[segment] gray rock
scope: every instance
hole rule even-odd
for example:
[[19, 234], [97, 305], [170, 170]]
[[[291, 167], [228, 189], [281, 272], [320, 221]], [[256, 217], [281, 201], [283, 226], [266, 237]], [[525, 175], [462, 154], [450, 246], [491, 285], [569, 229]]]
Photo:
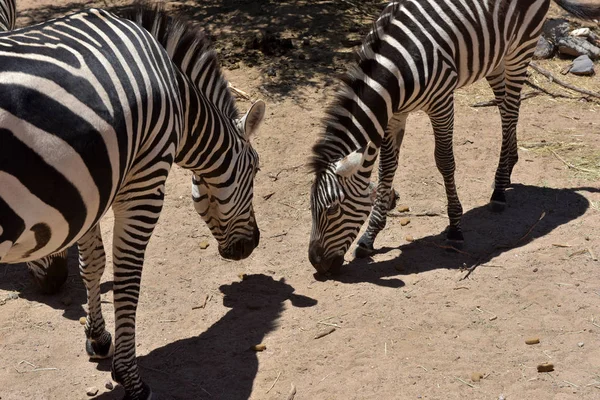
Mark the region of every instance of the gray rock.
[[95, 396], [98, 393], [99, 389], [93, 386], [92, 387], [88, 387], [86, 390], [86, 394], [91, 397], [91, 396]]
[[594, 69], [594, 65], [591, 59], [587, 55], [583, 55], [578, 57], [574, 60], [569, 72], [576, 75], [582, 75], [587, 76], [592, 75], [595, 73]]
[[574, 37], [563, 37], [559, 39], [557, 43], [559, 51], [562, 54], [573, 56], [587, 55], [593, 60], [600, 58], [600, 48], [595, 46], [586, 40], [582, 38]]
[[556, 51], [556, 45], [552, 43], [546, 39], [542, 36], [540, 36], [534, 53], [534, 59], [548, 59], [553, 57]]
[[557, 43], [558, 39], [562, 37], [567, 36], [571, 29], [570, 25], [568, 20], [559, 18], [560, 19], [548, 19], [544, 24], [542, 30], [542, 34], [549, 42]]

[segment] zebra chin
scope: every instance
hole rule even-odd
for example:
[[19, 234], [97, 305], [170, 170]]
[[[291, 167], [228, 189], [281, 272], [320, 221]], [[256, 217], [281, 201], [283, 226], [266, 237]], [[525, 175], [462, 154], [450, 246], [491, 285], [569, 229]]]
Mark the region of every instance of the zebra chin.
[[260, 232], [257, 226], [255, 224], [253, 232], [252, 237], [248, 238], [247, 237], [238, 239], [236, 240], [226, 247], [219, 246], [218, 248], [220, 256], [226, 259], [233, 260], [241, 260], [246, 258], [251, 255], [253, 251], [258, 245], [260, 241]]
[[339, 274], [342, 266], [344, 262], [344, 253], [325, 258], [323, 255], [324, 251], [320, 244], [316, 241], [312, 241], [309, 246], [309, 259], [311, 263], [318, 273], [325, 274]]

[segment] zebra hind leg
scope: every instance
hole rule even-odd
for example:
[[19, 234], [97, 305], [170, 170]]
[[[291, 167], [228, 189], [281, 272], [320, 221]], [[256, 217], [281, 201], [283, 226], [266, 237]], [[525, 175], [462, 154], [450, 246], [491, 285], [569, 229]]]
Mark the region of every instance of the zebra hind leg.
[[68, 276], [67, 249], [60, 252], [35, 261], [27, 262], [27, 267], [41, 293], [49, 295], [58, 293], [65, 282]]
[[373, 209], [370, 215], [368, 227], [359, 240], [356, 248], [354, 254], [356, 258], [366, 258], [374, 253], [374, 241], [379, 233], [386, 226], [388, 210], [394, 209], [400, 195], [392, 187], [394, 177], [398, 166], [399, 151], [403, 140], [407, 115], [403, 114], [399, 114], [393, 118], [390, 122], [381, 146], [380, 154], [379, 173], [379, 180]]
[[453, 143], [454, 107], [453, 96], [450, 95], [444, 99], [431, 111], [429, 115], [434, 132], [435, 142], [435, 163], [443, 178], [447, 199], [447, 210], [449, 218], [449, 224], [446, 234], [446, 238], [449, 245], [455, 248], [461, 248], [464, 241], [463, 234], [461, 228], [461, 222], [463, 211], [456, 188], [454, 175], [455, 171], [455, 162], [453, 152]]
[[101, 298], [100, 281], [105, 268], [106, 259], [99, 226], [98, 223], [78, 241], [80, 273], [87, 291], [88, 307], [88, 313], [85, 326], [86, 342], [86, 351], [91, 359], [101, 359], [110, 357], [113, 351], [112, 338], [110, 333], [106, 330], [101, 308]]
[[[512, 88], [506, 92], [498, 106], [499, 107], [502, 123], [502, 142], [500, 158], [495, 176], [494, 187], [490, 202], [491, 209], [496, 212], [503, 211], [506, 207], [506, 201], [505, 190], [511, 183], [511, 175], [514, 167], [518, 160], [517, 141], [517, 127], [520, 105], [520, 94], [525, 81], [527, 68], [531, 56], [527, 54], [512, 62], [508, 59], [505, 63], [505, 70], [503, 74], [503, 86]], [[490, 83], [495, 92], [494, 86]]]

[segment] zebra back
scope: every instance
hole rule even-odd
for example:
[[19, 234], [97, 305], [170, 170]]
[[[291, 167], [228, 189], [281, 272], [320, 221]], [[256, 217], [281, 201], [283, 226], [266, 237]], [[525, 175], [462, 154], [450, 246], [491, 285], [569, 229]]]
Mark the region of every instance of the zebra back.
[[15, 0], [0, 0], [0, 31], [4, 31], [11, 30], [15, 28], [16, 18], [16, 5]]

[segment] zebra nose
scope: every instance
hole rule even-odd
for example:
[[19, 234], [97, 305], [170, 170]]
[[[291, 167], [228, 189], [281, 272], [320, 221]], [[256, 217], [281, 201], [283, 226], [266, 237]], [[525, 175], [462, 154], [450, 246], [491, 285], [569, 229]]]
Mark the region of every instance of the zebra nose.
[[322, 246], [315, 240], [314, 240], [310, 242], [309, 247], [309, 260], [314, 267], [318, 270], [320, 269], [320, 265], [322, 261], [324, 250]]

